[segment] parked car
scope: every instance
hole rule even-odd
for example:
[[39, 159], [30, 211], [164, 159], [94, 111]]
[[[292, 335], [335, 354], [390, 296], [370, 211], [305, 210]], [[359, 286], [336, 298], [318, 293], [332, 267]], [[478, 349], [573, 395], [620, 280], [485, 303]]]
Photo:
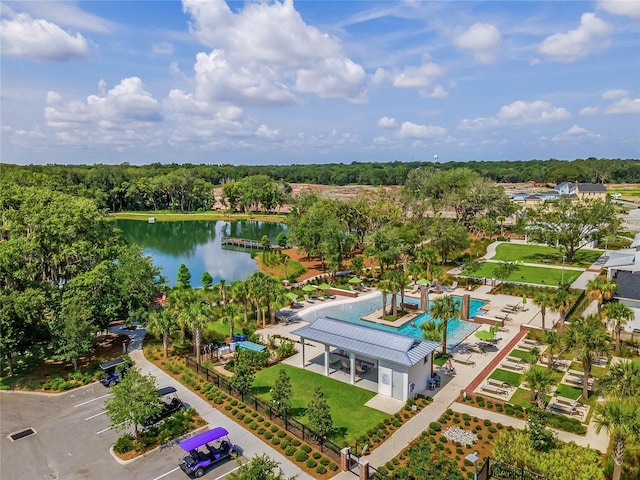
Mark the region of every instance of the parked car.
[[180, 467], [188, 476], [197, 478], [202, 477], [207, 469], [213, 465], [227, 458], [235, 458], [238, 454], [237, 446], [234, 446], [228, 438], [228, 431], [220, 426], [204, 432], [179, 443], [179, 445], [187, 454], [180, 463]]
[[110, 387], [119, 383], [128, 370], [129, 366], [127, 360], [123, 358], [120, 358], [115, 360], [110, 361], [100, 364], [100, 367], [103, 371], [100, 381], [105, 387]]
[[188, 405], [181, 401], [177, 394], [176, 388], [169, 386], [156, 390], [162, 404], [162, 411], [157, 415], [147, 418], [143, 423], [143, 427], [149, 427], [157, 424], [179, 411], [183, 411], [187, 409]]

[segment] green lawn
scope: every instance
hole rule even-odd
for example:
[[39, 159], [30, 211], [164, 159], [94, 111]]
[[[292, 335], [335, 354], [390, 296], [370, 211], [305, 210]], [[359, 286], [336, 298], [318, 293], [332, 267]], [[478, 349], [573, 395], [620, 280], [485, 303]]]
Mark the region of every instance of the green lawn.
[[[542, 267], [520, 266], [518, 270], [511, 275], [508, 280], [514, 282], [519, 282], [543, 285], [548, 285], [555, 286], [559, 285], [562, 279], [562, 270]], [[478, 270], [473, 272], [473, 277], [495, 278], [494, 270], [499, 267], [500, 263], [484, 262]], [[583, 272], [571, 270], [564, 270], [564, 282], [572, 282]]]
[[[561, 266], [563, 254], [556, 248], [545, 246], [525, 244], [501, 243], [496, 250], [495, 260], [510, 261], [520, 261], [524, 263], [530, 263], [556, 265]], [[572, 263], [566, 263], [567, 266], [586, 268], [590, 266], [602, 255], [603, 251], [599, 250], [579, 250], [575, 255]]]
[[334, 432], [331, 439], [334, 443], [341, 444], [353, 443], [355, 439], [366, 434], [367, 430], [371, 429], [390, 416], [386, 413], [367, 407], [364, 404], [373, 397], [375, 393], [305, 370], [282, 364], [264, 369], [257, 373], [253, 385], [253, 394], [266, 401], [271, 399], [270, 390], [281, 369], [285, 370], [290, 377], [293, 389], [292, 407], [294, 416], [303, 423], [307, 425], [306, 407], [313, 398], [315, 387], [320, 386], [329, 404], [334, 426]]
[[498, 368], [491, 374], [489, 378], [501, 381], [507, 383], [512, 386], [517, 387], [522, 383], [522, 374], [517, 373]]

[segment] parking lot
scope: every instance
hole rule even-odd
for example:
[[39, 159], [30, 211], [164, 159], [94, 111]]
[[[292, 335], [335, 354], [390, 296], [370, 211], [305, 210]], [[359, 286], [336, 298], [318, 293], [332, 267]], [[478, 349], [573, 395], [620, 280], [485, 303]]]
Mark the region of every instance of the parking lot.
[[[0, 478], [65, 479], [129, 479], [160, 480], [187, 479], [186, 475], [177, 466], [184, 452], [174, 442], [135, 460], [125, 466], [116, 461], [109, 451], [120, 433], [111, 429], [109, 419], [104, 411], [104, 401], [110, 397], [109, 389], [96, 383], [66, 393], [55, 395], [14, 392], [4, 392], [0, 393], [1, 409], [0, 416], [2, 439], [0, 446]], [[223, 478], [225, 474], [238, 467], [237, 461], [229, 460], [210, 469], [204, 477], [212, 479]], [[37, 433], [12, 441], [9, 435], [31, 428]], [[234, 428], [229, 428], [231, 439], [242, 448], [243, 428], [237, 438], [232, 434], [240, 428], [234, 424]]]

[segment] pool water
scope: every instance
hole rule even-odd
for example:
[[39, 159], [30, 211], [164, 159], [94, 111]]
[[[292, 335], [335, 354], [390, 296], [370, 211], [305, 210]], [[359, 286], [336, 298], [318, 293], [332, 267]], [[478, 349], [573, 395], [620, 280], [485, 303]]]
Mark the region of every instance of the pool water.
[[[409, 321], [399, 328], [361, 320], [362, 317], [382, 308], [382, 299], [380, 294], [374, 297], [333, 305], [329, 304], [302, 315], [305, 320], [311, 322], [320, 317], [330, 317], [389, 332], [397, 333], [422, 339], [422, 331], [419, 326], [431, 319], [428, 312], [422, 314], [415, 318], [413, 327]], [[470, 334], [478, 328], [477, 324], [460, 320], [450, 320], [447, 325], [447, 348], [451, 348], [463, 341]], [[486, 302], [479, 300], [471, 299], [469, 315], [472, 319]], [[405, 297], [404, 302], [419, 305], [420, 300], [412, 297]], [[457, 304], [461, 305], [463, 297], [453, 296]], [[390, 294], [387, 301], [387, 310], [390, 310], [391, 300]]]

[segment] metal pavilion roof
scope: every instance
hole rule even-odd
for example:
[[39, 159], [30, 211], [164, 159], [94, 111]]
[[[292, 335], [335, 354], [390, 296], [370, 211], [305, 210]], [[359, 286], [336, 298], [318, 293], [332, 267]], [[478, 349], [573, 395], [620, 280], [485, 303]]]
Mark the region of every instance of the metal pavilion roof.
[[412, 366], [423, 360], [428, 355], [441, 346], [438, 342], [422, 340], [412, 337], [380, 330], [328, 317], [321, 317], [310, 324], [290, 332], [312, 341], [330, 345], [334, 347], [403, 365]]

